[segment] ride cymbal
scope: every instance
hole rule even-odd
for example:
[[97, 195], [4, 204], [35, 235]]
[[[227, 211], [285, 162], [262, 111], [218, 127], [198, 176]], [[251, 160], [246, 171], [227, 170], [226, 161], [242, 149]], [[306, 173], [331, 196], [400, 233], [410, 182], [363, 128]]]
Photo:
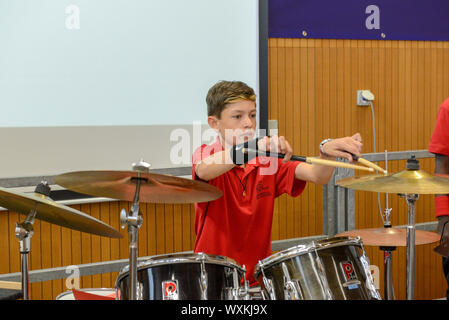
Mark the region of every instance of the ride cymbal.
[[351, 189], [362, 191], [389, 193], [410, 194], [445, 194], [449, 193], [449, 179], [439, 176], [432, 175], [422, 170], [411, 170], [407, 169], [402, 171], [388, 175], [370, 175], [358, 177], [353, 177], [347, 178], [337, 181], [337, 185]]
[[[378, 246], [393, 247], [406, 246], [406, 228], [401, 228], [383, 227], [381, 228], [377, 228], [363, 229], [348, 231], [341, 233], [335, 236], [350, 236], [355, 237], [359, 236], [362, 240], [364, 245], [371, 246]], [[433, 232], [426, 231], [420, 230], [415, 230], [415, 245], [421, 245], [433, 243], [439, 241], [440, 237], [437, 233]]]
[[54, 178], [55, 183], [73, 191], [94, 196], [103, 197], [127, 201], [133, 201], [135, 196], [136, 191], [137, 179], [141, 181], [139, 197], [139, 202], [158, 203], [184, 203], [205, 202], [214, 200], [222, 196], [222, 191], [215, 187], [204, 182], [198, 181], [167, 175], [133, 171], [78, 171], [59, 175]]
[[30, 193], [24, 194], [20, 193], [0, 187], [0, 206], [19, 213], [27, 215], [34, 210], [36, 210], [35, 218], [41, 220], [64, 227], [75, 230], [113, 238], [121, 238], [122, 234], [103, 222], [84, 213], [69, 207], [56, 203], [49, 197], [44, 194], [38, 193]]

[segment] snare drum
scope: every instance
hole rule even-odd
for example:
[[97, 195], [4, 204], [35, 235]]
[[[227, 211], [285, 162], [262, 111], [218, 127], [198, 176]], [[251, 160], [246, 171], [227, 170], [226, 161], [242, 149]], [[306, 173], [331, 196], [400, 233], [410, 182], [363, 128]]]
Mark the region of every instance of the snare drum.
[[362, 242], [359, 237], [355, 238], [347, 237], [337, 237], [310, 243], [306, 245], [299, 245], [279, 252], [259, 262], [255, 269], [255, 277], [260, 282], [264, 292], [264, 298], [275, 300], [362, 300], [381, 299], [379, 292], [375, 287], [369, 267], [369, 261], [364, 251]]
[[[229, 258], [221, 256], [198, 253], [190, 254], [176, 253], [151, 257], [147, 260], [139, 262], [137, 268], [137, 300], [240, 300], [247, 296], [245, 288], [240, 285], [246, 270]], [[122, 300], [129, 300], [129, 264], [120, 271], [116, 283], [116, 287]]]

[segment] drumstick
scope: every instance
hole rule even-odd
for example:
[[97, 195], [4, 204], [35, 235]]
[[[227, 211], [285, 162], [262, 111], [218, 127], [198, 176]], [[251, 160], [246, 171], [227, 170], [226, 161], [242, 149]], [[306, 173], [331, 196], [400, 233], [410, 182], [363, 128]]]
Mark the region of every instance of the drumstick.
[[351, 154], [354, 160], [359, 162], [365, 165], [374, 169], [382, 172], [385, 174], [389, 173], [386, 170], [375, 164], [363, 158], [357, 156], [353, 154]]
[[[372, 168], [365, 167], [342, 162], [317, 158], [307, 157], [293, 155], [290, 159], [292, 161], [296, 161], [305, 162], [311, 164], [318, 164], [335, 167], [340, 167], [344, 168], [374, 172], [374, 169]], [[265, 156], [278, 158], [283, 159], [285, 156], [285, 154], [269, 152], [269, 153], [254, 150], [246, 148], [242, 148], [243, 153], [257, 153], [258, 156]]]
[[20, 290], [22, 289], [22, 285], [21, 282], [4, 281], [0, 281], [0, 288], [7, 289]]

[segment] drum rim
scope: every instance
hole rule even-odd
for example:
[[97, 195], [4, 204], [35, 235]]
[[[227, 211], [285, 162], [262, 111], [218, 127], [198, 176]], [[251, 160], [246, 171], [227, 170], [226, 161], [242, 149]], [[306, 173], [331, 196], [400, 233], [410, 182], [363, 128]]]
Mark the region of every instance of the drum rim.
[[[217, 255], [213, 255], [200, 252], [198, 253], [175, 253], [165, 254], [148, 257], [148, 259], [139, 261], [137, 268], [138, 271], [146, 268], [150, 266], [153, 267], [171, 264], [186, 263], [198, 263], [202, 261], [206, 263], [211, 264], [233, 267], [237, 269], [243, 274], [246, 272], [246, 269], [242, 267], [233, 259], [225, 256]], [[117, 278], [117, 282], [129, 274], [129, 265], [125, 265], [121, 270]]]
[[299, 255], [306, 254], [311, 252], [344, 245], [351, 244], [360, 246], [363, 250], [363, 244], [361, 239], [359, 236], [355, 237], [351, 237], [336, 237], [328, 238], [320, 240], [312, 241], [306, 244], [301, 244], [285, 249], [274, 254], [258, 262], [255, 267], [254, 277], [257, 279], [259, 276], [263, 268], [271, 267], [273, 265], [290, 259]]
[[[77, 291], [81, 291], [86, 293], [90, 293], [89, 292], [88, 290], [97, 291], [111, 291], [114, 293], [116, 292], [116, 288], [108, 288], [102, 287], [100, 288], [88, 288], [76, 289]], [[73, 293], [73, 289], [71, 289], [61, 293], [56, 296], [55, 300], [59, 300], [57, 299], [59, 298]]]

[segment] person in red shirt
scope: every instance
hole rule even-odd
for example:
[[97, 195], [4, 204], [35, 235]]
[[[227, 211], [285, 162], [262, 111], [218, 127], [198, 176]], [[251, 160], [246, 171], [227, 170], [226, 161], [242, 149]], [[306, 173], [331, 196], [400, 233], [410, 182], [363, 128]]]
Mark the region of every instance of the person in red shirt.
[[[253, 274], [257, 262], [271, 255], [271, 236], [273, 211], [275, 198], [285, 193], [295, 197], [300, 195], [308, 182], [319, 184], [329, 183], [334, 167], [289, 161], [293, 153], [291, 146], [283, 136], [266, 136], [255, 140], [256, 122], [256, 107], [254, 90], [241, 81], [220, 81], [209, 89], [206, 99], [208, 110], [208, 123], [218, 134], [217, 140], [210, 145], [203, 145], [194, 151], [192, 158], [192, 178], [204, 181], [221, 189], [223, 193], [222, 197], [213, 201], [195, 204], [195, 227], [196, 239], [194, 251], [223, 256], [233, 259], [246, 268], [246, 279], [253, 285], [257, 284]], [[361, 156], [362, 140], [358, 133], [350, 137], [323, 140], [319, 147], [321, 158], [334, 160], [338, 156], [353, 162], [352, 155]], [[263, 156], [245, 160], [242, 164], [235, 158], [236, 148], [243, 143], [252, 143], [255, 148], [262, 151], [282, 153], [286, 156], [282, 159]]]
[[[441, 105], [438, 112], [436, 123], [429, 145], [428, 151], [435, 154], [435, 174], [449, 175], [449, 98], [447, 98]], [[435, 215], [438, 220], [437, 232], [442, 235], [442, 241], [448, 241], [449, 237], [449, 212], [449, 195], [435, 195]], [[449, 257], [443, 257], [443, 271], [449, 286]], [[447, 299], [449, 300], [449, 287], [446, 292]]]

